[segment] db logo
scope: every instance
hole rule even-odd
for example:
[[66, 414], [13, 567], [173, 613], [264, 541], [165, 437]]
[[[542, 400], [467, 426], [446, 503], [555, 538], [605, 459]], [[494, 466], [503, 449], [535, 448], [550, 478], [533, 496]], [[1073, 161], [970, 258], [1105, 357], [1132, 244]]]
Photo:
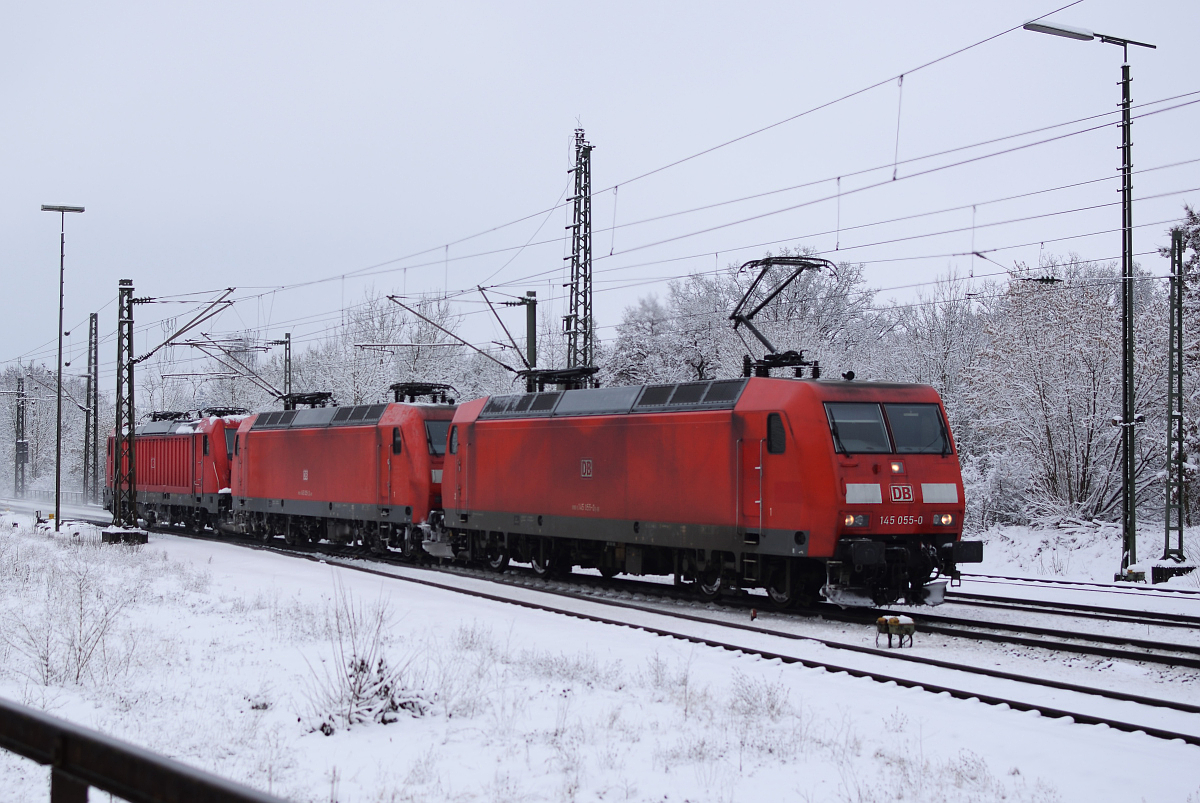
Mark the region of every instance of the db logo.
[[590, 459], [581, 459], [581, 478], [593, 478], [593, 461]]
[[893, 485], [891, 488], [891, 498], [893, 502], [910, 503], [914, 501], [913, 491], [911, 485]]

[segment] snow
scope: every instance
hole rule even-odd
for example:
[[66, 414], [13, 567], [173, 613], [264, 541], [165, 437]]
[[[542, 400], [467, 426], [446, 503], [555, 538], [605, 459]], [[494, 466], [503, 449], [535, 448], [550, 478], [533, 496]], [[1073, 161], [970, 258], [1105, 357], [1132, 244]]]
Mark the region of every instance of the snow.
[[[304, 560], [215, 542], [154, 535], [148, 547], [94, 546], [95, 530], [72, 524], [57, 536], [32, 531], [25, 516], [0, 518], [0, 694], [289, 799], [320, 801], [564, 800], [755, 801], [766, 799], [829, 800], [1181, 800], [1200, 789], [1197, 747], [1048, 718], [671, 639]], [[401, 707], [391, 724], [338, 724], [329, 737], [314, 729], [329, 712], [315, 710], [325, 680], [335, 671], [332, 634], [339, 611], [358, 611], [360, 625], [385, 611], [381, 654], [399, 675], [397, 692], [426, 710], [420, 717]], [[101, 658], [70, 677], [39, 678], [38, 667], [23, 654], [14, 626], [50, 613], [48, 589], [64, 594], [80, 584], [86, 578], [93, 611], [115, 608]], [[671, 619], [668, 626], [786, 653], [810, 652], [836, 664], [853, 658], [825, 646]], [[47, 771], [4, 753], [0, 758], [0, 784], [14, 800], [45, 800]], [[484, 585], [491, 594], [545, 600], [537, 591], [436, 574], [437, 582]], [[880, 656], [862, 657], [898, 675], [906, 669]], [[998, 650], [977, 659], [1025, 667]], [[668, 622], [662, 614], [629, 612], [644, 624]], [[596, 603], [555, 597], [553, 605], [565, 608]], [[799, 619], [789, 626], [800, 632], [819, 625]], [[847, 639], [867, 639], [874, 627], [848, 633]], [[396, 570], [430, 580], [428, 571]], [[933, 649], [918, 633], [917, 651]], [[1161, 727], [1180, 725], [1165, 712]], [[946, 647], [937, 656], [960, 660]]]
[[[963, 571], [969, 574], [996, 574], [1020, 577], [1047, 577], [1082, 581], [1111, 583], [1121, 561], [1122, 537], [1119, 527], [1108, 525], [1057, 529], [1046, 529], [1018, 526], [995, 526], [974, 537], [984, 540], [984, 564], [976, 566], [964, 566]], [[1137, 552], [1147, 570], [1163, 552], [1164, 532], [1162, 522], [1144, 522], [1139, 523]], [[1200, 558], [1200, 527], [1185, 528], [1184, 539], [1184, 554]], [[1159, 587], [1200, 589], [1200, 572], [1171, 579]]]

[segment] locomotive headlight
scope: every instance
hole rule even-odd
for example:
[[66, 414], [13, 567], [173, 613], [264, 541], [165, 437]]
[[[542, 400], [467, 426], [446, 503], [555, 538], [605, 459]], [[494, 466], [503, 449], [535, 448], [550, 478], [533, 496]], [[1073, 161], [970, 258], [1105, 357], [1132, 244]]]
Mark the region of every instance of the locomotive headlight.
[[903, 461], [891, 461], [890, 465], [891, 473], [896, 474], [903, 474], [905, 470]]
[[869, 520], [869, 516], [865, 514], [846, 514], [844, 518], [844, 526], [849, 527], [864, 527], [868, 526]]
[[945, 513], [947, 514], [935, 514], [933, 517], [933, 522], [935, 525], [948, 526], [953, 525], [954, 521], [954, 516], [951, 514]]

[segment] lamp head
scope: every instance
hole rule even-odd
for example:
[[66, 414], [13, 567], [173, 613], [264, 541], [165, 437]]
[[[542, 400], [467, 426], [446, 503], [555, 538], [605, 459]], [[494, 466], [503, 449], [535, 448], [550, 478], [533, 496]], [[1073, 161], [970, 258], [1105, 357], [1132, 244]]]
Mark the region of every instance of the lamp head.
[[1022, 26], [1026, 30], [1043, 33], [1084, 41], [1093, 41], [1096, 35], [1088, 29], [1040, 21], [1029, 21]]
[[86, 209], [83, 207], [56, 205], [43, 205], [41, 207], [41, 211], [46, 211], [64, 213], [83, 213]]

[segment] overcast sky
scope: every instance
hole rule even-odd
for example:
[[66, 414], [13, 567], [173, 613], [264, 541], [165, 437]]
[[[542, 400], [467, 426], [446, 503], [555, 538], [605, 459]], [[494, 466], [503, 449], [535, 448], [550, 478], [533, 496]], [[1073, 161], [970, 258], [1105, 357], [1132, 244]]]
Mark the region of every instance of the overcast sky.
[[[637, 296], [664, 290], [666, 279], [754, 258], [786, 245], [809, 245], [835, 259], [862, 262], [884, 298], [912, 298], [913, 287], [952, 270], [981, 277], [1052, 252], [1105, 260], [1119, 257], [1118, 130], [1114, 114], [929, 160], [906, 160], [1116, 110], [1122, 49], [1017, 30], [924, 69], [913, 69], [1069, 2], [945, 3], [640, 3], [18, 3], [8, 7], [0, 41], [5, 109], [0, 164], [0, 248], [7, 299], [0, 360], [54, 364], [59, 219], [40, 204], [82, 205], [87, 212], [67, 217], [66, 318], [69, 357], [84, 358], [87, 313], [99, 310], [102, 337], [114, 331], [117, 279], [133, 278], [139, 296], [166, 297], [236, 286], [239, 302], [206, 329], [312, 341], [367, 289], [403, 293], [458, 291], [482, 284], [561, 300], [564, 210], [550, 212], [567, 189], [573, 128], [582, 124], [593, 145], [596, 311], [603, 338]], [[1159, 46], [1131, 49], [1134, 104], [1200, 91], [1194, 35], [1200, 15], [1197, 3], [1085, 0], [1051, 19]], [[1185, 201], [1200, 202], [1199, 162], [1136, 175], [1135, 210], [1135, 251], [1154, 251]], [[1135, 170], [1199, 159], [1200, 102], [1134, 121]], [[642, 179], [645, 173], [903, 73], [907, 76]], [[921, 171], [1102, 124], [1097, 130], [922, 175]], [[481, 343], [500, 336], [485, 315], [467, 316], [463, 331]], [[646, 223], [637, 221], [806, 183], [810, 186]], [[189, 306], [168, 304], [138, 307], [139, 325], [186, 312]], [[1200, 99], [1198, 94], [1134, 111], [1141, 114]], [[457, 241], [531, 214], [533, 218], [474, 239]], [[462, 298], [461, 312], [478, 313], [477, 294]], [[1165, 274], [1163, 260], [1144, 255], [1143, 267]], [[899, 217], [952, 208], [956, 210], [876, 226]], [[115, 348], [109, 336], [100, 357], [111, 364]], [[983, 250], [995, 263], [965, 255]], [[138, 342], [162, 333], [154, 324]]]

